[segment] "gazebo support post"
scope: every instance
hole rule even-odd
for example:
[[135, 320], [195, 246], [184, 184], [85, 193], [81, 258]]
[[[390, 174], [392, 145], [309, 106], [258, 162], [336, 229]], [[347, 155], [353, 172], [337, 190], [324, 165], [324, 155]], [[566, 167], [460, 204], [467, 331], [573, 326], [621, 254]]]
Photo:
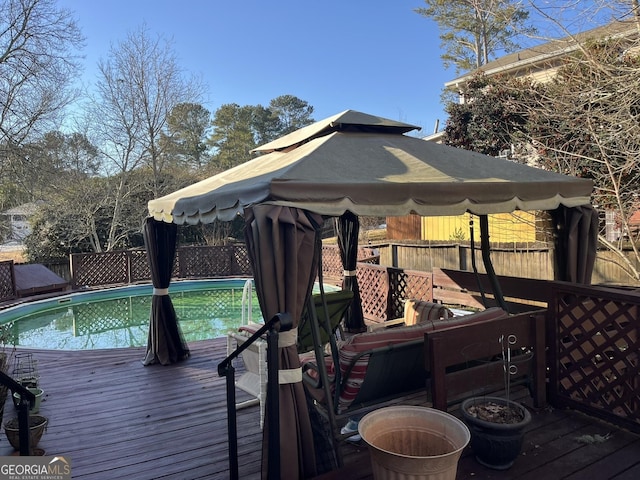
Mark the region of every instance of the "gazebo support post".
[[494, 296], [498, 304], [503, 310], [508, 311], [500, 286], [491, 261], [490, 254], [489, 232], [488, 223], [488, 215], [480, 215], [479, 218], [480, 222], [481, 240], [481, 248], [484, 266], [492, 286]]

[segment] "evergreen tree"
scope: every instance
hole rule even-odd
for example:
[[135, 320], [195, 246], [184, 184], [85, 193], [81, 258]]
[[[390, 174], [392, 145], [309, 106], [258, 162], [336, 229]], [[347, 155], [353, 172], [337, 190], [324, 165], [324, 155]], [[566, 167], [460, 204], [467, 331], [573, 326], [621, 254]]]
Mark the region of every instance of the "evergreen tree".
[[446, 67], [455, 66], [457, 72], [474, 70], [494, 59], [497, 54], [514, 51], [520, 48], [514, 39], [517, 35], [534, 33], [534, 29], [526, 24], [529, 13], [520, 7], [520, 3], [512, 0], [425, 0], [426, 7], [414, 9], [416, 13], [434, 20], [440, 28], [441, 46], [444, 52], [441, 56]]

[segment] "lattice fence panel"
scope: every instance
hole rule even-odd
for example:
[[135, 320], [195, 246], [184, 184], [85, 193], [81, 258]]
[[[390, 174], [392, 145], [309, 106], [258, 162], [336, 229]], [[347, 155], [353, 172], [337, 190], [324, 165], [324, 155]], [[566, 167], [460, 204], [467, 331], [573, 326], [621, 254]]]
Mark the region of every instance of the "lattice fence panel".
[[432, 278], [431, 273], [427, 272], [412, 271], [390, 268], [389, 271], [389, 289], [390, 295], [388, 309], [388, 318], [398, 318], [404, 316], [404, 302], [408, 299], [417, 299], [433, 301]]
[[364, 269], [362, 264], [359, 264], [357, 270], [357, 276], [363, 309], [363, 314], [366, 319], [377, 321], [383, 321], [387, 320], [387, 301], [389, 286], [387, 271], [386, 267], [366, 265]]
[[640, 380], [638, 374], [638, 356], [640, 349], [638, 330], [640, 326], [640, 294], [599, 295], [596, 288], [590, 291], [586, 287], [577, 292], [559, 291], [554, 294], [553, 310], [557, 319], [553, 345], [554, 349], [553, 375], [558, 400], [566, 402], [572, 406], [581, 405], [606, 417], [612, 415], [640, 427]]
[[246, 245], [234, 245], [233, 247], [232, 270], [234, 275], [247, 276], [252, 276], [253, 274], [252, 268], [250, 263]]
[[16, 294], [14, 284], [15, 282], [13, 266], [13, 261], [4, 261], [0, 263], [0, 301], [9, 300], [15, 298]]
[[76, 288], [84, 286], [92, 286], [129, 283], [129, 271], [127, 251], [117, 251], [115, 252], [106, 252], [95, 254], [81, 254], [72, 256], [72, 269], [74, 284]]
[[[322, 250], [322, 266], [323, 276], [324, 276], [330, 279], [339, 279], [343, 277], [343, 268], [338, 245], [323, 245]], [[357, 255], [358, 262], [364, 260], [369, 264], [377, 264], [379, 261], [379, 256], [376, 255], [376, 250], [369, 247], [359, 247]]]
[[92, 302], [74, 305], [70, 307], [74, 317], [74, 335], [81, 336], [101, 333], [109, 331], [126, 329], [135, 326], [142, 326], [147, 325], [151, 302], [150, 296], [136, 296], [134, 297], [118, 298], [100, 302]]
[[379, 263], [379, 257], [378, 250], [370, 247], [359, 247], [358, 249], [357, 258], [359, 262], [365, 261], [366, 263], [370, 263], [374, 264]]
[[326, 277], [336, 279], [343, 277], [343, 269], [338, 247], [336, 246], [328, 246], [324, 245], [322, 248], [322, 268], [323, 276]]
[[131, 282], [150, 281], [151, 277], [150, 267], [147, 256], [146, 250], [132, 250], [128, 251], [131, 273]]
[[198, 247], [179, 248], [178, 251], [180, 272], [179, 276], [182, 278], [205, 278], [209, 276], [230, 276], [233, 274], [232, 270], [233, 246], [219, 246], [214, 248], [204, 246]]

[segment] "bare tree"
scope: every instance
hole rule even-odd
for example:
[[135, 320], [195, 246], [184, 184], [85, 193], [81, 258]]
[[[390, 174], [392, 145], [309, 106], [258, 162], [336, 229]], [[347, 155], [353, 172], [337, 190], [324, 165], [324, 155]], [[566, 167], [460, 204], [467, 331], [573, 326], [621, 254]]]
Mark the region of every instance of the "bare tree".
[[179, 67], [170, 42], [159, 36], [152, 38], [143, 26], [128, 35], [126, 39], [110, 49], [108, 60], [99, 61], [99, 80], [97, 86], [98, 97], [94, 104], [93, 112], [98, 143], [107, 159], [115, 182], [113, 193], [113, 218], [105, 249], [110, 250], [116, 247], [121, 239], [129, 235], [122, 217], [123, 209], [129, 190], [128, 182], [131, 172], [138, 168], [147, 167], [151, 169], [153, 178], [150, 190], [155, 197], [160, 193], [160, 177], [163, 167], [163, 157], [160, 139], [171, 111], [177, 104], [189, 102], [196, 103], [201, 91], [201, 85], [194, 79], [186, 79]]
[[57, 6], [55, 0], [0, 0], [0, 150], [21, 144], [26, 140], [54, 129], [65, 108], [75, 97], [70, 85], [79, 71], [78, 50], [83, 44], [83, 37], [70, 12]]
[[[636, 266], [640, 260], [640, 230], [630, 221], [633, 214], [640, 209], [640, 199], [637, 194], [640, 184], [640, 42], [638, 36], [595, 39], [583, 43], [579, 52], [569, 59], [552, 82], [537, 86], [532, 103], [520, 105], [529, 117], [530, 141], [539, 154], [539, 159], [543, 166], [561, 172], [593, 179], [595, 186], [593, 201], [600, 210], [610, 212], [617, 222], [621, 235], [617, 238], [608, 237], [601, 231], [600, 241], [614, 253], [617, 261], [634, 280], [640, 280], [640, 272]], [[630, 247], [635, 261], [631, 262], [623, 252], [623, 247]]]

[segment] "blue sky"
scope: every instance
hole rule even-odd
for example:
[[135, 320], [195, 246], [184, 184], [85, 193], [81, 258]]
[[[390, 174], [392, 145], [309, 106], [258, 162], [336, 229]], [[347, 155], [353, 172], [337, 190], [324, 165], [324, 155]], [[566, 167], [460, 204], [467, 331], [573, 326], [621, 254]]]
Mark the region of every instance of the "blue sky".
[[[352, 109], [409, 123], [422, 127], [420, 135], [432, 134], [438, 119], [442, 130], [447, 119], [439, 99], [444, 83], [458, 76], [454, 69], [446, 70], [442, 64], [438, 26], [435, 22], [417, 14], [414, 10], [425, 5], [423, 0], [181, 0], [58, 0], [59, 5], [73, 11], [86, 40], [83, 82], [88, 85], [95, 83], [97, 61], [107, 58], [110, 47], [126, 39], [127, 34], [145, 25], [151, 35], [159, 34], [171, 40], [181, 68], [186, 72], [201, 77], [207, 88], [204, 104], [212, 113], [223, 104], [266, 105], [278, 95], [292, 94], [314, 106], [314, 119], [319, 120], [348, 109]], [[535, 1], [551, 19], [562, 22], [576, 32], [596, 26], [588, 23], [601, 13], [591, 0], [552, 1]], [[532, 11], [530, 20], [540, 31], [539, 39], [520, 39], [521, 48], [526, 48], [545, 39], [564, 36], [563, 31], [553, 28], [552, 20], [544, 20]]]
[[439, 34], [436, 23], [415, 13], [414, 9], [425, 4], [420, 0], [326, 0], [319, 2], [284, 0], [261, 1], [177, 0], [59, 0], [59, 5], [73, 11], [86, 39], [83, 81], [90, 85], [95, 82], [97, 60], [107, 58], [110, 46], [124, 40], [127, 34], [145, 24], [151, 34], [161, 34], [171, 40], [180, 65], [186, 72], [200, 76], [207, 87], [206, 107], [213, 113], [222, 104], [267, 105], [272, 98], [290, 93], [314, 105], [314, 119], [319, 120], [347, 109], [357, 110], [421, 126], [423, 135], [432, 133], [437, 119], [443, 128], [445, 117], [439, 97], [444, 83], [456, 76], [454, 70], [445, 70], [441, 61]]

